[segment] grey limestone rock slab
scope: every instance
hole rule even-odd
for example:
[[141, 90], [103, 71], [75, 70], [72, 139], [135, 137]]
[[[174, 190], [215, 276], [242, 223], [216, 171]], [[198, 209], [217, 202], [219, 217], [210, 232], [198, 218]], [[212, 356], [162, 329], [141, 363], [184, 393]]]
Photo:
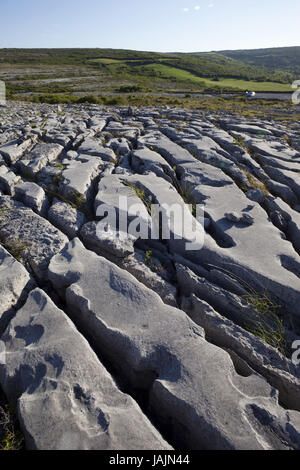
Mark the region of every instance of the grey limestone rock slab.
[[289, 187], [290, 187], [293, 192], [294, 192], [298, 199], [299, 202], [300, 198], [300, 173], [285, 169], [272, 167], [273, 166], [265, 166], [264, 169], [269, 176], [276, 181]]
[[112, 378], [100, 362], [84, 337], [80, 334], [64, 312], [58, 309], [48, 296], [41, 289], [36, 289], [30, 294], [26, 303], [13, 320], [2, 338], [5, 344], [7, 361], [5, 365], [0, 366], [0, 380], [7, 397], [18, 404], [18, 414], [28, 449], [43, 450], [168, 450], [172, 449], [162, 438], [131, 397], [120, 392]]
[[27, 154], [25, 159], [18, 161], [18, 168], [21, 173], [25, 175], [33, 176], [39, 172], [43, 167], [57, 159], [62, 152], [64, 148], [61, 144], [51, 143], [47, 144], [43, 144], [37, 144], [30, 153]]
[[294, 149], [283, 143], [276, 140], [274, 141], [267, 141], [255, 139], [252, 139], [248, 142], [251, 149], [256, 152], [260, 154], [268, 156], [276, 159], [300, 163], [300, 153]]
[[155, 173], [159, 177], [163, 178], [172, 184], [172, 180], [176, 180], [176, 174], [173, 168], [171, 168], [166, 161], [161, 155], [156, 152], [152, 151], [146, 147], [142, 149], [134, 150], [131, 155], [132, 163], [132, 169], [139, 173], [144, 174], [151, 172]]
[[87, 155], [91, 155], [101, 157], [102, 160], [112, 162], [116, 159], [116, 156], [112, 149], [103, 146], [101, 142], [101, 140], [94, 138], [87, 137], [79, 147], [78, 150], [79, 153]]
[[[137, 210], [141, 211], [140, 212], [139, 216], [145, 223], [147, 227], [150, 219], [146, 208], [141, 200], [136, 193], [133, 181], [131, 187], [125, 184], [130, 177], [125, 175], [109, 175], [100, 179], [98, 186], [98, 191], [94, 203], [95, 215], [99, 216], [100, 206], [105, 205], [109, 208], [110, 207], [114, 210], [119, 219], [123, 217], [125, 218], [124, 226], [128, 227], [128, 223], [137, 218]], [[121, 197], [123, 201], [123, 204], [120, 199]]]
[[260, 126], [248, 124], [249, 123], [227, 123], [226, 127], [230, 130], [238, 131], [239, 132], [243, 132], [251, 134], [258, 134], [264, 136], [268, 136], [273, 135], [272, 131]]
[[13, 171], [9, 170], [5, 165], [1, 165], [3, 166], [0, 166], [0, 189], [7, 194], [12, 195], [14, 195], [15, 191], [15, 187], [21, 180], [20, 176], [16, 175]]
[[300, 376], [299, 369], [293, 364], [291, 360], [285, 357], [277, 350], [263, 341], [258, 337], [240, 327], [227, 318], [216, 312], [211, 305], [192, 294], [190, 297], [183, 297], [181, 300], [181, 308], [188, 313], [192, 320], [204, 329], [207, 337], [215, 344], [227, 350], [233, 351], [249, 365], [253, 369], [267, 379], [269, 383], [279, 391], [281, 402], [288, 408], [300, 411]]
[[153, 150], [161, 155], [169, 164], [172, 168], [176, 167], [176, 171], [183, 173], [180, 167], [181, 164], [186, 163], [191, 163], [195, 162], [195, 158], [185, 149], [173, 142], [161, 133], [159, 132], [151, 132], [143, 136], [138, 139], [139, 144], [142, 146], [147, 146], [151, 150]]
[[21, 158], [24, 153], [32, 146], [32, 141], [31, 139], [27, 139], [22, 142], [21, 143], [19, 139], [14, 140], [6, 143], [0, 147], [0, 153], [5, 159], [8, 164], [11, 165]]
[[33, 287], [34, 283], [29, 274], [22, 264], [18, 261], [0, 245], [0, 296], [1, 300], [0, 307], [0, 335], [3, 333], [9, 321], [15, 313], [15, 309], [19, 304], [20, 302], [24, 301], [28, 290]]
[[74, 159], [64, 159], [62, 163], [65, 167], [61, 174], [62, 181], [60, 184], [61, 189], [65, 195], [78, 194], [88, 198], [91, 187], [94, 180], [99, 174], [103, 165], [103, 161], [99, 158], [95, 158], [91, 156], [81, 154]]
[[83, 226], [80, 231], [80, 236], [87, 247], [100, 255], [109, 254], [116, 258], [124, 258], [134, 253], [134, 246], [135, 238], [124, 232], [117, 231], [107, 225], [106, 230], [99, 229], [96, 222], [89, 222]]

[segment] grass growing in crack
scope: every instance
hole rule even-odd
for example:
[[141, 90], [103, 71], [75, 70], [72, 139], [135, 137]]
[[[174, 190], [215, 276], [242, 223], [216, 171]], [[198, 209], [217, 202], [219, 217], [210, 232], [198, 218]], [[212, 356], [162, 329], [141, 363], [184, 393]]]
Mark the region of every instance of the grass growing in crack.
[[238, 135], [239, 136], [235, 136], [234, 139], [233, 143], [236, 145], [237, 145], [242, 148], [242, 149], [248, 153], [249, 153], [249, 150], [242, 136]]
[[270, 195], [269, 191], [264, 183], [253, 176], [249, 171], [245, 170], [242, 169], [241, 171], [245, 174], [247, 178], [249, 183], [253, 189], [257, 189], [261, 190], [264, 194], [266, 196], [270, 196]]
[[64, 179], [62, 175], [63, 172], [66, 168], [66, 166], [59, 161], [56, 161], [53, 165], [53, 166], [58, 168], [61, 170], [60, 173], [57, 174], [51, 178], [51, 181], [52, 185], [57, 186], [61, 185], [60, 184], [63, 180]]
[[145, 264], [147, 264], [153, 272], [161, 272], [162, 270], [162, 268], [155, 265], [152, 260], [152, 251], [150, 250], [148, 251], [146, 251], [144, 260]]
[[5, 405], [0, 402], [0, 451], [10, 451], [19, 450], [23, 449], [24, 445], [24, 437], [19, 428], [16, 409], [11, 405], [7, 404]]
[[196, 205], [195, 200], [193, 194], [193, 189], [192, 189], [186, 185], [181, 185], [177, 183], [176, 188], [178, 191], [180, 195], [186, 204], [190, 206], [190, 210], [193, 216], [196, 217], [197, 209], [196, 210], [197, 203]]
[[12, 241], [2, 241], [3, 246], [7, 249], [7, 250], [17, 261], [21, 262], [23, 258], [24, 254], [24, 253], [28, 248], [28, 247], [22, 239], [16, 239]]
[[130, 188], [141, 201], [142, 201], [146, 208], [149, 214], [151, 214], [151, 203], [148, 199], [146, 195], [144, 190], [140, 188], [136, 185], [127, 182], [123, 182], [124, 185]]
[[261, 294], [254, 292], [251, 295], [242, 296], [244, 300], [255, 308], [257, 321], [255, 326], [246, 326], [246, 329], [251, 333], [260, 338], [275, 348], [283, 354], [284, 354], [286, 346], [285, 335], [285, 331], [282, 320], [278, 317], [278, 311], [282, 306], [274, 304], [266, 294]]

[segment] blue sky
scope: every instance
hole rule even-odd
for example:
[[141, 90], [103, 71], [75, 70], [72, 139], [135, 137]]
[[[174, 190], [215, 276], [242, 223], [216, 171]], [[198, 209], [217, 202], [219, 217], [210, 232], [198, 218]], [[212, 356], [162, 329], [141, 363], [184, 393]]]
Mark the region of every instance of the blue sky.
[[143, 0], [0, 0], [0, 47], [105, 47], [154, 51], [204, 51], [228, 49], [244, 49], [300, 45], [300, 0]]

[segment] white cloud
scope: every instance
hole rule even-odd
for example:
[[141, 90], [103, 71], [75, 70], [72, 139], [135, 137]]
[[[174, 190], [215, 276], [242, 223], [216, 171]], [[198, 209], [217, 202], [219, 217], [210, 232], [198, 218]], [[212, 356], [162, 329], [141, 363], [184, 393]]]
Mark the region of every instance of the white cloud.
[[194, 10], [198, 11], [199, 9], [200, 11], [200, 6], [198, 5], [194, 7]]
[[208, 8], [213, 8], [214, 7], [214, 3], [213, 5], [212, 3], [208, 5]]
[[189, 10], [189, 8], [184, 8], [183, 10], [184, 12], [188, 12]]

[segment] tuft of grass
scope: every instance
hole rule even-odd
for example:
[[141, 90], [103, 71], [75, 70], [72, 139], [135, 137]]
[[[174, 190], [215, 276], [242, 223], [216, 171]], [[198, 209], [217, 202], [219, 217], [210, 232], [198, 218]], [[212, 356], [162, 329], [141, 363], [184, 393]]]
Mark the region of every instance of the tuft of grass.
[[80, 211], [84, 211], [85, 209], [86, 198], [82, 195], [76, 191], [73, 191], [72, 195], [73, 207], [74, 207]]
[[60, 172], [51, 178], [51, 181], [52, 185], [57, 186], [59, 186], [62, 181], [63, 181], [63, 177], [62, 174], [63, 172], [66, 168], [66, 166], [61, 163], [63, 162], [57, 161], [52, 165], [55, 167], [59, 168], [60, 170]]
[[7, 250], [17, 261], [21, 262], [28, 247], [24, 242], [22, 239], [16, 239], [12, 241], [2, 241], [2, 243]]
[[0, 207], [0, 217], [9, 209], [5, 207], [4, 207]]
[[24, 448], [24, 437], [19, 428], [17, 413], [16, 409], [12, 405], [8, 404], [1, 406], [0, 402], [0, 451], [13, 451], [20, 450]]
[[[49, 188], [43, 187], [44, 191], [51, 197], [54, 197], [68, 204], [73, 208], [79, 210], [84, 213], [86, 214], [87, 212], [85, 209], [85, 204], [86, 200], [83, 196], [79, 194], [75, 195], [75, 200], [70, 198], [71, 197], [65, 197], [60, 193], [49, 189]], [[74, 198], [74, 193], [73, 196]]]
[[[223, 268], [220, 270], [239, 282], [249, 293], [241, 298], [254, 307], [256, 314], [256, 320], [255, 324], [248, 324], [244, 326], [245, 329], [254, 335], [258, 337], [276, 349], [282, 354], [284, 355], [287, 349], [287, 346], [285, 336], [285, 329], [282, 321], [279, 316], [282, 306], [274, 303], [271, 299], [267, 291], [264, 291], [263, 293], [255, 291], [250, 285], [238, 276]], [[216, 269], [221, 269], [211, 264], [210, 267]]]
[[267, 294], [261, 294], [254, 292], [248, 295], [242, 297], [247, 303], [252, 305], [255, 309], [257, 322], [254, 326], [247, 325], [246, 329], [250, 332], [275, 348], [283, 354], [284, 354], [286, 346], [285, 335], [285, 331], [282, 320], [278, 317], [278, 311], [282, 306], [277, 305], [271, 301]]
[[162, 268], [159, 267], [154, 264], [152, 260], [152, 251], [150, 250], [148, 251], [146, 251], [144, 260], [145, 264], [147, 264], [153, 272], [158, 272], [162, 271]]
[[52, 185], [56, 186], [60, 186], [58, 185], [63, 181], [63, 177], [61, 173], [58, 173], [58, 174], [52, 177], [51, 180]]
[[291, 137], [287, 135], [283, 135], [285, 136], [282, 136], [282, 139], [286, 142], [288, 146], [293, 147]]
[[58, 161], [56, 162], [55, 162], [53, 166], [57, 167], [63, 171], [65, 168], [66, 170], [66, 166], [60, 162]]
[[248, 180], [248, 181], [252, 188], [261, 190], [264, 194], [264, 195], [268, 197], [270, 195], [269, 191], [264, 183], [253, 176], [250, 172], [246, 170], [242, 170], [242, 171], [246, 176]]
[[140, 200], [141, 198], [141, 200], [145, 206], [149, 214], [151, 214], [151, 203], [147, 198], [144, 190], [138, 187], [137, 185], [131, 184], [127, 182], [123, 182], [123, 184], [131, 189]]

